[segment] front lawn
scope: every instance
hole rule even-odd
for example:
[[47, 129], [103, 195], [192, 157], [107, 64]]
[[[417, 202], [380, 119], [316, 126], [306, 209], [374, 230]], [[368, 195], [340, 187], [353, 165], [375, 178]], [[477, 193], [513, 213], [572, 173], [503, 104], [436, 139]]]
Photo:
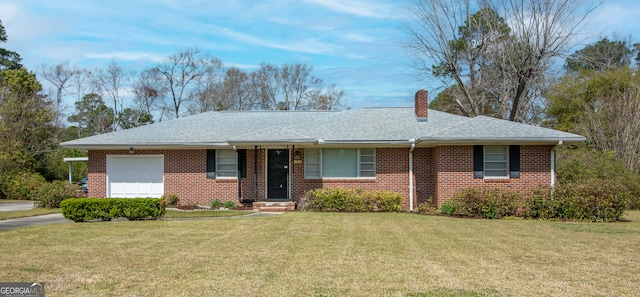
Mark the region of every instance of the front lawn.
[[448, 296], [630, 296], [640, 292], [640, 211], [629, 211], [626, 216], [632, 222], [600, 223], [546, 221], [465, 219], [397, 213], [320, 213], [296, 212], [273, 216], [207, 220], [173, 220], [58, 224], [25, 228], [0, 232], [0, 281], [46, 281], [46, 296]]
[[254, 213], [253, 211], [236, 211], [232, 210], [222, 211], [202, 210], [184, 211], [177, 210], [173, 210], [167, 209], [164, 218], [195, 218], [218, 217], [222, 217], [239, 216]]

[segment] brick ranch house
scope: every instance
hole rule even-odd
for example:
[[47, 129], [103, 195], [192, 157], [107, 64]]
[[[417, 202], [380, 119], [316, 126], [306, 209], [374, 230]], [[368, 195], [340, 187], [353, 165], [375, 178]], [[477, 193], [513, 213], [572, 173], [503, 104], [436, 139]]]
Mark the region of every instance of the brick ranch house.
[[395, 191], [403, 195], [403, 209], [411, 211], [430, 197], [439, 205], [459, 190], [468, 187], [497, 187], [509, 189], [526, 190], [542, 185], [553, 185], [555, 181], [554, 170], [555, 149], [558, 145], [584, 141], [585, 137], [554, 130], [482, 116], [469, 118], [428, 109], [427, 91], [421, 90], [416, 93], [414, 107], [385, 108], [367, 108], [338, 111], [235, 111], [209, 112], [140, 127], [84, 138], [62, 143], [63, 147], [88, 150], [88, 188], [90, 197], [159, 197], [165, 194], [176, 194], [180, 199], [180, 204], [196, 204], [207, 205], [213, 200], [278, 205], [294, 209], [296, 203], [309, 189], [340, 187], [373, 190], [381, 189]]

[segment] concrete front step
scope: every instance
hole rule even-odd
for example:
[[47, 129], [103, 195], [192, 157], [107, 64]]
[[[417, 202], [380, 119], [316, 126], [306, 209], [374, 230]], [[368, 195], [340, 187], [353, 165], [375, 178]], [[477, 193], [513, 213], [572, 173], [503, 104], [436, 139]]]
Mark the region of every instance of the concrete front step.
[[294, 211], [295, 209], [295, 202], [288, 201], [282, 202], [262, 201], [258, 201], [260, 202], [254, 202], [252, 205], [254, 209], [257, 209], [262, 212], [277, 212]]

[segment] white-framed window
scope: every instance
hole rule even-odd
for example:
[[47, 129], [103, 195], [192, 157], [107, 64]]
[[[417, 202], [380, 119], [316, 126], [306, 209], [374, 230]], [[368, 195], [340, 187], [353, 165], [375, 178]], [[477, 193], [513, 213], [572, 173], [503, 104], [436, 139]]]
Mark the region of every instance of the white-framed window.
[[306, 149], [304, 157], [305, 167], [304, 165], [305, 173], [305, 178], [321, 178], [321, 158], [320, 149]]
[[220, 149], [215, 151], [215, 167], [216, 177], [223, 177], [221, 178], [230, 177], [237, 177], [238, 167], [237, 160], [238, 160], [236, 151], [231, 149]]
[[359, 149], [359, 177], [375, 177], [376, 170], [375, 167], [375, 149]]
[[347, 178], [370, 177], [375, 177], [375, 149], [339, 148], [327, 148], [323, 149], [305, 149], [305, 178]]
[[484, 176], [489, 178], [496, 177], [509, 177], [509, 146], [503, 145], [505, 146], [484, 146]]

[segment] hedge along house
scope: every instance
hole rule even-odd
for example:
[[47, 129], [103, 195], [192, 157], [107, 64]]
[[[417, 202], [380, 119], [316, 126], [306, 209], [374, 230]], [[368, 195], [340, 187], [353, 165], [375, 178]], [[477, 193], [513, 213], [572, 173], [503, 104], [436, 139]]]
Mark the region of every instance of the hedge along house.
[[415, 107], [383, 108], [367, 108], [339, 111], [235, 111], [209, 112], [145, 126], [80, 139], [62, 143], [63, 147], [88, 150], [88, 188], [90, 197], [159, 197], [165, 194], [177, 194], [181, 204], [208, 204], [213, 200], [270, 205], [295, 209], [295, 203], [309, 190], [320, 188], [355, 188], [367, 190], [391, 190], [403, 194], [403, 208], [410, 211], [431, 197], [439, 205], [459, 190], [470, 187], [496, 187], [518, 190], [529, 190], [539, 185], [554, 185], [554, 150], [557, 145], [585, 141], [584, 137], [554, 130], [482, 116], [469, 118], [428, 109], [427, 91], [419, 90], [415, 97]]

